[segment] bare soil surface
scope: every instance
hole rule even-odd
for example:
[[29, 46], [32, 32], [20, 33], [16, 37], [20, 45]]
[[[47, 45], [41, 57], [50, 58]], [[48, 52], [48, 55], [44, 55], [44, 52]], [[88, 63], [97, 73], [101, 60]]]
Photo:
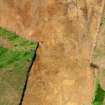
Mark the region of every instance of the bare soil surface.
[[5, 27], [18, 33], [23, 35], [27, 38], [33, 39], [39, 42], [39, 46], [35, 63], [33, 65], [30, 75], [25, 95], [23, 102], [23, 105], [91, 105], [94, 89], [94, 83], [95, 77], [92, 68], [90, 68], [90, 64], [96, 41], [100, 26], [101, 19], [103, 12], [104, 4], [104, 0], [47, 0], [33, 0], [33, 3], [29, 0], [17, 0], [19, 1], [14, 0], [8, 1], [10, 0], [0, 0], [0, 25]]

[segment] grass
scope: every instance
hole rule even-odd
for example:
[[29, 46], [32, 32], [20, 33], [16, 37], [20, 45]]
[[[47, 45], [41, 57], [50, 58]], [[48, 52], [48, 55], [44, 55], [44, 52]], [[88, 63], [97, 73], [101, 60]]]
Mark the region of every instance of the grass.
[[12, 32], [8, 31], [5, 29], [0, 27], [0, 38], [2, 38], [6, 40], [12, 47], [9, 48], [5, 47], [1, 44], [0, 47], [0, 105], [18, 105], [20, 101], [24, 86], [25, 85], [26, 77], [29, 67], [32, 62], [32, 60], [35, 54], [35, 51], [37, 47], [37, 43], [36, 43], [32, 41], [27, 40], [24, 38], [19, 36]]
[[10, 69], [13, 70], [17, 70], [19, 69], [11, 65], [15, 65], [19, 63], [17, 62], [21, 63], [19, 65], [30, 62], [32, 59], [34, 55], [35, 50], [37, 46], [37, 44], [31, 41], [29, 41], [21, 37], [20, 37], [14, 33], [6, 30], [0, 27], [0, 37], [4, 37], [2, 38], [8, 40], [9, 43], [13, 46], [15, 47], [11, 48], [5, 48], [2, 46], [0, 46], [0, 69], [4, 69], [6, 70]]
[[93, 99], [92, 105], [103, 105], [103, 104], [105, 97], [105, 92], [101, 87], [98, 81], [96, 84], [96, 88], [94, 100]]
[[1, 47], [0, 48], [0, 69], [2, 69], [9, 70], [7, 69], [15, 70], [19, 70], [17, 69], [19, 68], [15, 69], [16, 67], [14, 69], [14, 66], [12, 66], [18, 64], [19, 61], [20, 65], [22, 64], [23, 66], [23, 63], [27, 63], [31, 61], [34, 55], [34, 50], [32, 51], [33, 50], [25, 51], [13, 51], [10, 49], [5, 48]]
[[22, 37], [20, 37], [17, 35], [16, 34], [16, 33], [11, 32], [6, 30], [6, 29], [0, 27], [0, 37], [4, 38], [10, 42], [14, 47], [15, 48], [11, 50], [21, 50], [21, 51], [25, 50], [23, 51], [32, 50], [37, 47], [37, 44], [34, 42], [27, 40]]
[[[100, 58], [100, 59], [104, 57], [105, 55], [105, 50], [101, 48], [97, 48], [94, 54], [95, 60], [96, 58]], [[101, 47], [102, 47], [102, 46], [101, 45]]]
[[[105, 38], [104, 34], [101, 35], [102, 39], [103, 40], [99, 40], [98, 38], [97, 42], [97, 46], [96, 47], [93, 55], [94, 61], [100, 63], [100, 61], [105, 59]], [[100, 80], [96, 80], [96, 87], [94, 97], [92, 104], [93, 105], [105, 105], [105, 90], [103, 89], [102, 88], [100, 84]], [[105, 28], [105, 16], [104, 16], [100, 25], [102, 27], [100, 28]], [[103, 76], [105, 76], [104, 71], [103, 73], [103, 69], [102, 71], [101, 68], [99, 72], [103, 74]], [[98, 78], [99, 74], [98, 76], [95, 78]]]

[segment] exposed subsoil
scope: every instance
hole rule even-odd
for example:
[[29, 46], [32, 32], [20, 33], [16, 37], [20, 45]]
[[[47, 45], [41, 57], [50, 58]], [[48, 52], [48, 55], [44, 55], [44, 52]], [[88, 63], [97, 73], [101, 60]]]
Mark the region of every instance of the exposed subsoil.
[[37, 56], [35, 61], [32, 67], [28, 81], [27, 88], [25, 94], [22, 105], [91, 105], [94, 89], [94, 82], [95, 78], [93, 69], [90, 66], [91, 61], [94, 50], [96, 43], [97, 36], [99, 31], [101, 19], [103, 12], [104, 4], [104, 0], [67, 0], [33, 0], [33, 3], [29, 0], [17, 0], [19, 1], [14, 0], [8, 1], [10, 0], [0, 0], [0, 25], [9, 29], [16, 32], [16, 33], [24, 35], [25, 37], [39, 42], [39, 47], [37, 51]]

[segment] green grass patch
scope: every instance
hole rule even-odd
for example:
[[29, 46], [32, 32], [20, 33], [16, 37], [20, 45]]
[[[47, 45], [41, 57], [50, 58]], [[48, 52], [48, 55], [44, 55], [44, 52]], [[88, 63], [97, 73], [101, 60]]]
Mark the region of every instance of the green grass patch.
[[[11, 48], [5, 48], [2, 46], [0, 46], [0, 69], [4, 69], [7, 70], [9, 69], [14, 70], [18, 70], [18, 66], [17, 68], [14, 68], [14, 65], [18, 64], [19, 61], [20, 65], [24, 65], [22, 64], [27, 63], [31, 61], [34, 55], [36, 47], [37, 47], [37, 43], [27, 40], [21, 37], [20, 37], [14, 33], [6, 30], [6, 29], [0, 27], [0, 37], [4, 37], [2, 38], [8, 40], [9, 43], [13, 46], [15, 47]], [[20, 63], [21, 62], [23, 63]]]
[[11, 50], [21, 50], [24, 51], [22, 50], [26, 51], [28, 50], [35, 49], [37, 47], [37, 43], [24, 39], [26, 38], [20, 37], [15, 33], [8, 31], [5, 29], [0, 27], [0, 37], [5, 38], [7, 41], [8, 39], [8, 43], [9, 41], [11, 45], [12, 44], [14, 47], [15, 48]]
[[105, 97], [105, 92], [101, 87], [98, 81], [96, 84], [95, 96], [93, 100], [92, 105], [103, 105], [103, 104]]
[[5, 29], [0, 27], [0, 38], [7, 41], [13, 47], [8, 48], [3, 46], [3, 42], [1, 45], [0, 43], [0, 105], [18, 105], [20, 101], [24, 86], [25, 85], [26, 77], [29, 67], [32, 62], [33, 58], [35, 55], [35, 51], [37, 47], [37, 43], [36, 43], [32, 41], [27, 40], [24, 38], [17, 35], [16, 34], [16, 33], [11, 32]]

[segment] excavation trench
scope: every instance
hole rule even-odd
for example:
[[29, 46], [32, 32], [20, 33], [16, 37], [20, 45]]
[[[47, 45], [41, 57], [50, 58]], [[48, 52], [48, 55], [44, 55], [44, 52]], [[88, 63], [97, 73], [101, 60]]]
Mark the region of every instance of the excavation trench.
[[36, 47], [34, 56], [31, 63], [29, 67], [26, 75], [26, 79], [23, 91], [23, 93], [22, 93], [19, 105], [22, 105], [25, 94], [27, 87], [28, 80], [30, 75], [30, 72], [32, 68], [33, 64], [35, 61], [36, 56], [36, 52], [38, 48], [39, 44], [37, 42], [37, 47]]

